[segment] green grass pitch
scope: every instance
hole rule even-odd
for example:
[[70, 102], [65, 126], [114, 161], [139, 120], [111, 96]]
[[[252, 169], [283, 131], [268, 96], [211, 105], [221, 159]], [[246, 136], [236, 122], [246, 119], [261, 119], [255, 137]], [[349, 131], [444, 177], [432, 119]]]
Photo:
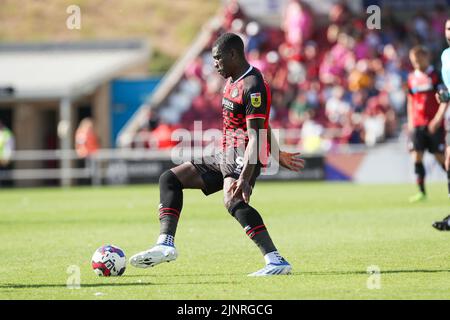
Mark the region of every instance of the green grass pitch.
[[[428, 202], [412, 205], [406, 199], [417, 190], [414, 185], [363, 185], [331, 183], [276, 183], [258, 182], [250, 203], [261, 212], [272, 237], [279, 250], [293, 266], [292, 275], [266, 278], [251, 278], [246, 275], [262, 267], [263, 261], [258, 249], [246, 236], [239, 224], [223, 209], [221, 193], [205, 198], [200, 191], [192, 190], [185, 191], [183, 212], [180, 220], [176, 241], [179, 257], [176, 261], [148, 269], [137, 269], [128, 265], [123, 277], [105, 278], [96, 276], [90, 266], [91, 256], [97, 247], [109, 243], [117, 245], [125, 251], [127, 257], [152, 245], [156, 239], [159, 231], [157, 212], [159, 193], [157, 185], [95, 188], [0, 190], [0, 234], [1, 252], [0, 275], [0, 299], [249, 299], [450, 299], [450, 232], [438, 232], [431, 227], [432, 222], [450, 214], [445, 184], [432, 184], [428, 185], [429, 197]], [[80, 270], [81, 289], [69, 289], [66, 284], [70, 274], [66, 272], [70, 265], [78, 266]], [[381, 273], [371, 278], [367, 271], [368, 266], [377, 266]], [[377, 288], [371, 289], [367, 285], [375, 277], [379, 280]]]

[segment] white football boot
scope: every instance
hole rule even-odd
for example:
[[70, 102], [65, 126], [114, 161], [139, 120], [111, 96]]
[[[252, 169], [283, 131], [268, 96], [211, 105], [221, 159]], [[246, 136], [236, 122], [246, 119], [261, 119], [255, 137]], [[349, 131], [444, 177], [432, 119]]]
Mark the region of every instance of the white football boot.
[[153, 267], [161, 263], [165, 262], [169, 262], [175, 260], [178, 256], [176, 248], [172, 246], [163, 245], [159, 244], [146, 251], [140, 252], [131, 257], [129, 261], [132, 266], [139, 268], [144, 268]]
[[290, 274], [292, 268], [291, 266], [286, 260], [282, 259], [283, 260], [279, 263], [269, 263], [263, 268], [255, 272], [248, 275], [249, 276], [268, 276], [281, 275], [285, 275]]

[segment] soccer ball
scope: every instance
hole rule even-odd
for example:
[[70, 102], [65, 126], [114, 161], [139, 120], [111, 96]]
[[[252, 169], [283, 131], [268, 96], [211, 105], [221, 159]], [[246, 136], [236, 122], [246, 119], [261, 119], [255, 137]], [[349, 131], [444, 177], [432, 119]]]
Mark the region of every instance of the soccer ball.
[[121, 276], [124, 272], [126, 268], [126, 258], [124, 252], [119, 247], [112, 245], [104, 245], [96, 250], [92, 258], [92, 267], [95, 273], [99, 276]]

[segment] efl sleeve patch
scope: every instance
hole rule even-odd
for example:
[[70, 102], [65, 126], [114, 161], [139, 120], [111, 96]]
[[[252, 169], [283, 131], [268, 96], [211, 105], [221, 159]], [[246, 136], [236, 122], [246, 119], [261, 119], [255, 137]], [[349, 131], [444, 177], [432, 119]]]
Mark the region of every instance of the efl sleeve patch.
[[251, 105], [256, 108], [257, 108], [261, 106], [261, 101], [262, 101], [261, 97], [261, 93], [253, 93], [250, 95]]

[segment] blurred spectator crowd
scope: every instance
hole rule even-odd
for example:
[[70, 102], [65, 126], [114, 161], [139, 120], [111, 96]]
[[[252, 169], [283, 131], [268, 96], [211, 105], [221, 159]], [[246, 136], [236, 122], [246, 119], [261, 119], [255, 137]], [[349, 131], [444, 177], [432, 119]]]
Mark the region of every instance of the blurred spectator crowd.
[[[170, 147], [170, 133], [176, 128], [193, 129], [194, 121], [202, 120], [203, 129], [222, 128], [222, 112], [221, 97], [224, 81], [215, 70], [211, 54], [211, 45], [220, 33], [230, 31], [238, 34], [244, 39], [248, 61], [263, 73], [271, 86], [272, 93], [271, 124], [272, 128], [296, 129], [297, 135], [286, 135], [284, 143], [298, 145], [308, 152], [325, 151], [342, 144], [364, 144], [372, 146], [398, 134], [400, 124], [405, 115], [406, 97], [405, 81], [411, 68], [408, 58], [408, 49], [417, 44], [423, 44], [431, 50], [435, 62], [439, 61], [440, 53], [445, 44], [444, 31], [447, 8], [439, 5], [432, 11], [419, 12], [412, 19], [400, 20], [387, 6], [381, 9], [381, 29], [368, 29], [366, 25], [367, 12], [354, 13], [343, 3], [334, 4], [325, 19], [318, 17], [308, 5], [299, 0], [290, 0], [285, 8], [281, 28], [266, 27], [248, 18], [241, 9], [237, 1], [230, 0], [223, 10], [221, 28], [213, 34], [207, 47], [187, 68], [176, 92], [172, 94], [157, 116], [152, 112], [148, 131], [154, 131], [160, 147]], [[158, 147], [158, 143], [148, 143], [146, 147]]]

